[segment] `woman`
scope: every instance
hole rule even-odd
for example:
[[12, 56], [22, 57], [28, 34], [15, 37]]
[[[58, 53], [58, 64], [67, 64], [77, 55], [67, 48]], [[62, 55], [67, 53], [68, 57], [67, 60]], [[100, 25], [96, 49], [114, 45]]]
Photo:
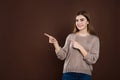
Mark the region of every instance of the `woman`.
[[90, 17], [87, 12], [83, 11], [79, 11], [76, 15], [75, 27], [74, 28], [73, 33], [69, 34], [66, 39], [66, 41], [64, 47], [61, 48], [59, 45], [57, 40], [52, 36], [46, 33], [43, 35], [47, 35], [45, 36], [49, 37], [49, 43], [52, 43], [54, 45], [56, 54], [59, 59], [64, 60], [65, 60], [64, 64], [63, 75], [62, 80], [91, 80], [92, 71], [93, 69], [92, 65], [95, 64], [99, 56], [99, 48], [100, 46], [99, 39], [96, 35], [94, 30], [92, 26], [91, 27]]

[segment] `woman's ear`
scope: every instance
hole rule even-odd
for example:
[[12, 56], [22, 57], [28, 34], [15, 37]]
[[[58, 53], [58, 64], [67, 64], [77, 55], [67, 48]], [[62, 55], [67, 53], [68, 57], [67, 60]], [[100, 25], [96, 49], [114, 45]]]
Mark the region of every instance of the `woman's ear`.
[[89, 24], [89, 21], [87, 21], [87, 24]]

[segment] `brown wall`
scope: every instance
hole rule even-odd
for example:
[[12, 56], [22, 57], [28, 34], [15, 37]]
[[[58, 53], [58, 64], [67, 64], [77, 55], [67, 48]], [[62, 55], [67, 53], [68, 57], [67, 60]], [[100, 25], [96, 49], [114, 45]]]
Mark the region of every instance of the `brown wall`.
[[62, 74], [63, 61], [58, 60], [55, 54], [54, 49], [52, 45], [48, 43], [48, 38], [47, 38], [42, 34], [45, 32], [49, 33], [57, 38], [61, 46], [63, 47], [66, 36], [72, 31], [74, 23], [74, 16], [77, 11], [82, 10], [86, 10], [91, 13], [92, 18], [92, 22], [95, 28], [99, 35], [101, 42], [100, 58], [99, 58], [98, 62], [94, 66], [93, 76], [93, 80], [114, 80], [118, 78], [119, 78], [119, 70], [120, 65], [119, 62], [120, 58], [119, 44], [118, 42], [120, 37], [118, 34], [120, 33], [118, 23], [119, 25], [119, 13], [118, 8], [119, 8], [117, 0], [13, 0], [5, 1], [1, 2], [0, 3], [0, 8], [1, 10], [0, 15], [1, 19], [0, 34], [0, 71], [1, 75], [0, 80], [61, 80]]

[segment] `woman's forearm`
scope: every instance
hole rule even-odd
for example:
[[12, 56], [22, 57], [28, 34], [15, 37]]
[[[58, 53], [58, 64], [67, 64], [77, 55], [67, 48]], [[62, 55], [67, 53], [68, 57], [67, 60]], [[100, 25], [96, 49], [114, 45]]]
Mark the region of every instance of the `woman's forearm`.
[[80, 45], [77, 41], [73, 40], [72, 39], [72, 43], [73, 47], [81, 51], [82, 55], [85, 57], [87, 54], [87, 52], [82, 45]]
[[60, 47], [58, 42], [56, 42], [52, 45], [54, 45], [55, 51], [56, 53], [62, 48]]
[[80, 44], [79, 49], [84, 57], [87, 55], [87, 52]]

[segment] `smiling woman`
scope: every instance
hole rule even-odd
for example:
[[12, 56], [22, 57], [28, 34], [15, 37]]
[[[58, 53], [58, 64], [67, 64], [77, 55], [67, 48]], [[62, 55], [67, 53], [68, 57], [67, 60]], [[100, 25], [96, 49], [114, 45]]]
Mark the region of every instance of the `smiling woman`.
[[79, 27], [85, 27], [86, 28], [87, 26], [87, 31], [91, 34], [96, 35], [96, 33], [92, 25], [91, 24], [90, 18], [90, 14], [85, 11], [79, 11], [76, 15], [76, 23], [74, 27], [73, 33], [78, 32], [80, 30]]
[[62, 80], [91, 80], [91, 78], [93, 67], [92, 65], [95, 64], [98, 59], [99, 55], [99, 48], [100, 46], [99, 39], [96, 35], [94, 30], [93, 29], [91, 25], [90, 27], [90, 19], [87, 13], [88, 12], [83, 11], [79, 11], [76, 16], [75, 19], [76, 19], [75, 26], [73, 32], [74, 33], [69, 34], [67, 38], [66, 37], [66, 41], [64, 47], [60, 47], [57, 40], [52, 36], [46, 33], [44, 35], [48, 37], [49, 39], [49, 43], [53, 44], [55, 48], [55, 50], [57, 57], [61, 60], [65, 60], [63, 72], [63, 75]]
[[86, 18], [82, 15], [78, 15], [76, 18], [76, 25], [78, 30], [88, 29], [87, 28], [87, 26], [89, 23]]

